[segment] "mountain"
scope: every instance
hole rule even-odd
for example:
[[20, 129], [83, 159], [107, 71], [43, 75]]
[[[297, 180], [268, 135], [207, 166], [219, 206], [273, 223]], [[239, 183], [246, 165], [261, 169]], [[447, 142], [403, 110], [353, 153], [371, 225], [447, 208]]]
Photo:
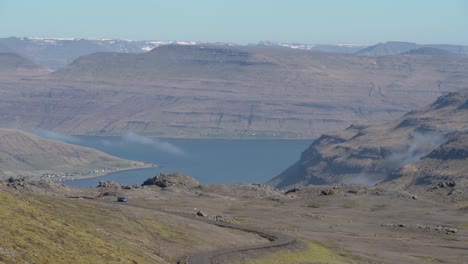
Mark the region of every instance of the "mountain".
[[110, 167], [129, 168], [135, 165], [143, 165], [139, 162], [135, 162], [118, 158], [93, 149], [41, 138], [31, 134], [17, 130], [9, 129], [0, 129], [0, 177], [19, 176], [39, 176], [43, 174], [72, 173], [86, 173], [93, 170], [100, 170]]
[[29, 130], [37, 128], [71, 134], [121, 135], [131, 131], [149, 136], [195, 138], [315, 138], [326, 132], [344, 128], [352, 124], [373, 124], [392, 120], [415, 108], [429, 103], [441, 94], [462, 89], [468, 84], [468, 57], [400, 55], [386, 57], [370, 57], [275, 47], [196, 45], [165, 45], [144, 53], [96, 53], [81, 57], [66, 67], [51, 74], [48, 79], [22, 81], [18, 83], [4, 82], [1, 86], [0, 123], [4, 126], [14, 127]]
[[[49, 38], [27, 37], [11, 37], [7, 38], [0, 38], [0, 52], [16, 53], [39, 64], [44, 65], [53, 70], [57, 70], [69, 64], [79, 57], [98, 52], [131, 53], [142, 53], [147, 52], [157, 47], [165, 45], [223, 45], [234, 46], [236, 44], [220, 42], [180, 41], [152, 40], [99, 39], [73, 38]], [[396, 55], [414, 49], [421, 47], [431, 47], [441, 49], [456, 54], [468, 54], [468, 47], [466, 46], [441, 44], [441, 45], [432, 44], [424, 45], [402, 42], [393, 42], [381, 43], [371, 46], [360, 44], [318, 44], [288, 43], [269, 41], [261, 41], [256, 44], [249, 44], [250, 46], [269, 47], [278, 47], [325, 52], [374, 56]]]
[[1, 44], [0, 45], [0, 53], [14, 53], [14, 51], [6, 46]]
[[38, 65], [32, 61], [14, 53], [0, 53], [0, 76], [8, 77], [12, 77], [17, 75], [22, 76], [41, 75], [48, 74], [48, 69], [42, 66]]
[[255, 45], [260, 46], [281, 47], [285, 47], [295, 49], [309, 50], [325, 52], [350, 54], [355, 53], [369, 46], [360, 44], [314, 44], [292, 43], [286, 43], [270, 41], [261, 41]]
[[[413, 111], [394, 121], [385, 124], [370, 126], [351, 126], [342, 131], [323, 135], [312, 143], [302, 154], [300, 160], [272, 180], [268, 184], [281, 188], [298, 184], [322, 184], [353, 183], [374, 184], [380, 181], [403, 177], [407, 172], [414, 179], [420, 179], [419, 183], [433, 183], [437, 180], [460, 177], [466, 180], [466, 172], [468, 163], [464, 162], [465, 154], [466, 136], [458, 134], [468, 132], [468, 89], [454, 93], [450, 93], [437, 99], [433, 104], [417, 111]], [[440, 178], [436, 177], [428, 179], [433, 174], [423, 174], [428, 171], [446, 176]], [[393, 174], [395, 170], [401, 168], [400, 172]], [[418, 167], [425, 165], [424, 170]]]
[[449, 138], [448, 141], [441, 145], [430, 153], [414, 163], [408, 164], [396, 170], [380, 185], [387, 187], [395, 187], [412, 191], [421, 189], [427, 190], [429, 185], [431, 190], [441, 188], [457, 187], [457, 189], [468, 189], [468, 132], [466, 130]]
[[420, 48], [430, 48], [442, 50], [451, 53], [461, 55], [468, 55], [468, 46], [457, 45], [439, 44], [425, 44], [425, 45], [413, 43], [405, 42], [394, 42], [379, 43], [356, 52], [357, 55], [374, 56], [385, 56], [401, 54], [406, 53], [412, 50], [416, 50]]
[[24, 57], [28, 58], [51, 69], [56, 70], [70, 63], [79, 57], [98, 52], [138, 53], [146, 52], [158, 46], [171, 44], [174, 45], [190, 45], [201, 44], [200, 42], [192, 41], [169, 41], [147, 40], [134, 40], [112, 39], [94, 39], [72, 38], [48, 38], [10, 37], [8, 38], [0, 38], [0, 51], [2, 51], [2, 46], [10, 50], [10, 52], [17, 53]]
[[455, 56], [455, 54], [446, 50], [438, 48], [428, 47], [422, 47], [414, 49], [402, 53], [400, 54], [407, 55], [416, 55], [435, 56], [448, 56], [452, 55]]
[[420, 46], [419, 45], [415, 43], [403, 42], [388, 42], [384, 43], [379, 43], [356, 52], [357, 55], [376, 56], [380, 56], [395, 55], [400, 54], [406, 52], [410, 50], [416, 49]]

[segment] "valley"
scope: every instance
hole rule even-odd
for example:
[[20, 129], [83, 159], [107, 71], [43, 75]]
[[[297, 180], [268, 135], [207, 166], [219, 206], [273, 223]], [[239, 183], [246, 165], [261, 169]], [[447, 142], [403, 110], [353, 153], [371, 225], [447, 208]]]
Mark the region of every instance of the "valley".
[[[36, 53], [14, 54], [9, 46], [1, 47], [0, 60], [0, 155], [1, 178], [0, 187], [0, 218], [4, 226], [0, 230], [0, 262], [11, 263], [26, 262], [89, 263], [91, 258], [102, 263], [298, 263], [461, 263], [468, 258], [467, 200], [467, 108], [468, 60], [463, 46], [437, 45], [392, 42], [366, 47], [346, 46], [339, 52], [320, 52], [311, 47], [269, 42], [253, 46], [194, 43], [198, 45], [161, 45], [147, 51], [124, 52], [112, 50], [129, 43], [90, 42], [74, 40], [72, 44], [86, 43], [90, 49], [68, 63], [74, 55], [49, 62], [54, 71], [33, 61], [41, 56], [42, 48]], [[225, 176], [252, 183], [251, 172], [230, 153], [223, 162], [213, 158], [214, 165], [179, 158], [178, 168], [212, 167], [218, 184], [209, 184], [179, 173], [167, 171], [141, 182], [128, 184], [101, 180], [91, 188], [74, 188], [49, 179], [56, 175], [93, 177], [119, 169], [143, 168], [159, 162], [154, 149], [162, 150], [162, 155], [188, 155], [184, 150], [159, 138], [175, 140], [236, 139], [234, 146], [260, 139], [316, 139], [302, 153], [299, 160], [267, 183], [222, 184]], [[74, 139], [73, 135], [97, 136], [109, 149], [113, 142], [106, 136], [120, 136], [152, 148], [135, 150], [147, 154], [148, 164], [115, 157], [96, 150], [41, 138], [23, 131], [39, 132], [59, 138]], [[252, 151], [243, 158], [256, 162], [268, 155]], [[202, 155], [209, 147], [199, 140], [198, 150], [192, 150], [191, 155]], [[284, 146], [267, 150], [272, 155], [288, 154]], [[222, 143], [215, 141], [215, 155], [223, 155]], [[262, 166], [280, 162], [270, 157]], [[233, 166], [244, 166], [247, 171], [228, 169]], [[109, 44], [117, 45], [92, 52]], [[136, 151], [122, 145], [126, 152]], [[59, 46], [65, 43], [52, 40]]]

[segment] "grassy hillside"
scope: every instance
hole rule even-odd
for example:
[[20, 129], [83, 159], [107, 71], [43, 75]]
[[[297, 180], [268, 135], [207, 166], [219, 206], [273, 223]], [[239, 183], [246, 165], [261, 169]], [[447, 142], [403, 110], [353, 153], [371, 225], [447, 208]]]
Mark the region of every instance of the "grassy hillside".
[[37, 136], [17, 130], [9, 129], [0, 129], [0, 176], [32, 176], [41, 175], [44, 173], [65, 173], [82, 172], [109, 167], [121, 167], [119, 168], [131, 167], [135, 164], [142, 164], [139, 162], [135, 162], [118, 158], [93, 149], [41, 138]]
[[[131, 190], [120, 190], [121, 194], [130, 198], [125, 204], [115, 202], [115, 196], [102, 196], [102, 193], [112, 189], [75, 189], [44, 181], [28, 181], [27, 185], [14, 189], [6, 186], [0, 181], [0, 263], [173, 263], [197, 252], [213, 250], [222, 247], [236, 247], [264, 243], [264, 239], [249, 233], [219, 227], [158, 211], [168, 207], [149, 205], [142, 197], [151, 198], [161, 196], [163, 200], [170, 194], [158, 192], [159, 188], [142, 188]], [[84, 196], [88, 199], [78, 199]]]
[[[161, 263], [156, 256], [152, 256], [135, 248], [123, 247], [119, 240], [109, 241], [102, 238], [102, 234], [97, 235], [96, 231], [81, 223], [78, 219], [73, 220], [69, 217], [92, 214], [98, 216], [102, 213], [101, 218], [112, 217], [112, 213], [108, 211], [103, 211], [91, 206], [78, 206], [71, 202], [65, 207], [58, 205], [52, 200], [45, 202], [31, 197], [23, 198], [4, 192], [0, 192], [0, 262], [7, 263]], [[61, 209], [61, 213], [57, 213], [57, 205]]]

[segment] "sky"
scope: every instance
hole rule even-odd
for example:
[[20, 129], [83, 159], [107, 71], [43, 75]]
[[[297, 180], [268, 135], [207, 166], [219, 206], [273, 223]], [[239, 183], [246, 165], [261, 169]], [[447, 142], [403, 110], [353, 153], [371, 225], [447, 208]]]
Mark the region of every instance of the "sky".
[[421, 43], [433, 43], [468, 44], [468, 0], [229, 0], [83, 0], [75, 1], [53, 0], [0, 0], [0, 37], [18, 36], [41, 37], [114, 38], [144, 40], [190, 40], [216, 42], [231, 42], [240, 44], [255, 43], [265, 40], [293, 43], [348, 43], [371, 44], [388, 41], [405, 41]]

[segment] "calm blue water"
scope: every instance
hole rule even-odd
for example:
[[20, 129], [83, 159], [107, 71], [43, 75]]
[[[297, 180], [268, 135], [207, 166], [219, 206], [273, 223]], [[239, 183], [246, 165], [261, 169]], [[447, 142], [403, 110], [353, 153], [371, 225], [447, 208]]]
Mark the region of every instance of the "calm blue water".
[[63, 183], [79, 187], [92, 187], [97, 186], [98, 182], [104, 180], [110, 180], [119, 182], [123, 184], [140, 184], [148, 178], [162, 172], [180, 172], [194, 177], [201, 182], [210, 184], [217, 183], [263, 183], [274, 177], [296, 161], [312, 140], [203, 140], [179, 139], [152, 139], [140, 137], [135, 138], [121, 137], [73, 137], [72, 143], [79, 145], [95, 148], [115, 156], [160, 165], [160, 168], [154, 168], [120, 172], [97, 178], [67, 181]]

